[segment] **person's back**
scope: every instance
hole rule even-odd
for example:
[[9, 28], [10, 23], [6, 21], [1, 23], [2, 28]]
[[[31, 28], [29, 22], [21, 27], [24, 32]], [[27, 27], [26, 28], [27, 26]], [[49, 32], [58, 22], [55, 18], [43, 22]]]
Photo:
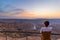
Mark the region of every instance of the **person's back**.
[[49, 23], [48, 21], [45, 21], [44, 25], [45, 23], [45, 27], [43, 27], [40, 29], [40, 33], [42, 33], [42, 40], [51, 40], [50, 35], [51, 35], [52, 27], [48, 27]]

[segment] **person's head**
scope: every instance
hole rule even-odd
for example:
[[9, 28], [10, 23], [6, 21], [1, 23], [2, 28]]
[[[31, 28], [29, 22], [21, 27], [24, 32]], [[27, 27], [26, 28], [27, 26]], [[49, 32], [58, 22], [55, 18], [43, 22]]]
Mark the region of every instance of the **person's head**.
[[49, 21], [45, 21], [44, 23], [47, 28], [49, 24]]

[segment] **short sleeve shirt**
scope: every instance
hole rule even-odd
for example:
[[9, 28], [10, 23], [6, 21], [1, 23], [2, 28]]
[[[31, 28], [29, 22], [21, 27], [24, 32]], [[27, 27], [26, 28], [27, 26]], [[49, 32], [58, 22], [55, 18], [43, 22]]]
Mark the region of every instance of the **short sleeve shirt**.
[[52, 31], [52, 27], [43, 27], [40, 29], [40, 33], [47, 31], [46, 32]]

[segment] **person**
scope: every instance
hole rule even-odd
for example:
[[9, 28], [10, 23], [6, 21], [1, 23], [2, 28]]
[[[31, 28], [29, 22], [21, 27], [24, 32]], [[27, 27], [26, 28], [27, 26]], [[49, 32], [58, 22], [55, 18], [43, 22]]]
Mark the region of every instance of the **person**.
[[45, 23], [44, 21], [45, 27], [41, 27], [40, 32], [41, 34], [42, 32], [42, 40], [51, 40], [51, 39], [50, 35], [51, 37], [52, 27], [49, 27], [49, 21], [45, 21]]

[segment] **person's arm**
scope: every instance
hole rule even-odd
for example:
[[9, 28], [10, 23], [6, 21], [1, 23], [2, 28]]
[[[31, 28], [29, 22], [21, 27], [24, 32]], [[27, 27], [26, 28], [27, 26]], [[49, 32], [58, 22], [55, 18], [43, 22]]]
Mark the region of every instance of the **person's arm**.
[[51, 32], [52, 34], [53, 27], [51, 27]]
[[42, 27], [40, 30], [40, 33], [42, 33]]

